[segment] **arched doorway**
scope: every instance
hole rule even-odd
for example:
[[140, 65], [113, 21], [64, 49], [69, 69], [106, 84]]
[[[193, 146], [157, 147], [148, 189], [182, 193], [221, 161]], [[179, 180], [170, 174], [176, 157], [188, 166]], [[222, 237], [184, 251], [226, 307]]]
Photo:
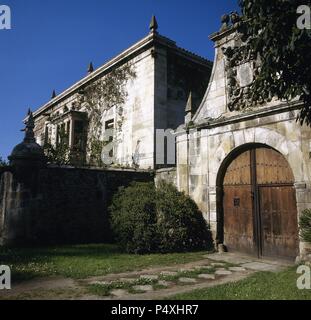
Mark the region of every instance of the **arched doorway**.
[[296, 197], [293, 174], [286, 159], [277, 151], [267, 146], [261, 145], [256, 145], [240, 151], [228, 160], [223, 170], [221, 181], [221, 223], [223, 243], [227, 246], [228, 250], [254, 254], [260, 257], [265, 256], [295, 258], [298, 254], [298, 231]]

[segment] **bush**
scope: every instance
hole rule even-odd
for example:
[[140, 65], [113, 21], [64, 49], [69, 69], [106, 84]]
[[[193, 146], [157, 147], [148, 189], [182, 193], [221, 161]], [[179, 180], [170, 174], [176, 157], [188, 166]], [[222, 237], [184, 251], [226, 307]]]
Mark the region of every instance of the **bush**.
[[155, 190], [153, 183], [133, 183], [127, 188], [121, 188], [117, 194], [113, 198], [112, 204], [110, 208], [112, 229], [116, 237], [116, 239], [127, 252], [136, 253], [155, 252], [156, 238], [157, 234], [156, 229], [156, 213]]
[[212, 249], [213, 242], [210, 230], [201, 212], [195, 202], [191, 198], [180, 192], [172, 185], [163, 182], [158, 185], [157, 194], [158, 232], [160, 241], [159, 248], [162, 252], [178, 252], [202, 249]]
[[311, 243], [311, 209], [307, 209], [303, 211], [299, 222], [300, 230], [300, 234], [301, 238], [303, 241]]
[[182, 193], [177, 191], [175, 187], [163, 182], [156, 189], [153, 183], [140, 183], [134, 182], [127, 188], [123, 188], [114, 196], [110, 210], [112, 228], [119, 243], [130, 253], [173, 252], [183, 252], [192, 250], [207, 249], [211, 249], [213, 245], [211, 233], [207, 224], [194, 201]]

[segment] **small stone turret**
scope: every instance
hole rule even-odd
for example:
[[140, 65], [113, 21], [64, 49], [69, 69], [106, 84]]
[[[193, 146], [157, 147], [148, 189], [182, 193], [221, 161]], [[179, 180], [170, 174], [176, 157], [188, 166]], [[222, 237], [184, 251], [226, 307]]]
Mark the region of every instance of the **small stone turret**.
[[46, 160], [43, 149], [40, 145], [36, 143], [33, 130], [34, 128], [34, 121], [32, 112], [29, 110], [25, 129], [22, 131], [25, 131], [25, 136], [23, 142], [17, 145], [13, 150], [9, 157], [10, 165], [15, 168], [15, 172], [25, 172], [29, 169], [38, 169], [44, 166], [46, 162]]

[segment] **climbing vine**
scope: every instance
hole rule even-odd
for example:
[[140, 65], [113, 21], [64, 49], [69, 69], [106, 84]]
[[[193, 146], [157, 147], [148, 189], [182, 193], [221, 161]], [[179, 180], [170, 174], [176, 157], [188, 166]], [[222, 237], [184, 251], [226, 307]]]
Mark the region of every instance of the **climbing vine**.
[[133, 67], [130, 63], [126, 64], [113, 70], [108, 74], [89, 85], [80, 93], [80, 104], [85, 107], [87, 111], [89, 119], [88, 128], [87, 146], [90, 164], [100, 167], [103, 167], [102, 154], [103, 147], [110, 142], [103, 138], [103, 130], [102, 117], [104, 113], [114, 107], [116, 107], [116, 117], [115, 122], [117, 125], [119, 130], [121, 130], [124, 118], [122, 105], [125, 103], [128, 93], [126, 89], [126, 85], [129, 80], [135, 78], [136, 74]]

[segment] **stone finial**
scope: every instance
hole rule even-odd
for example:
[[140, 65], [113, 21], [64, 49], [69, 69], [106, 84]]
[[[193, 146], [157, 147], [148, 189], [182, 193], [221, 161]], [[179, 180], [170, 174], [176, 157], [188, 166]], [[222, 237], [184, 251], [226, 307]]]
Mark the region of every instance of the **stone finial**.
[[51, 96], [51, 99], [54, 99], [56, 96], [56, 91], [54, 89]]
[[192, 118], [193, 114], [193, 96], [191, 91], [189, 94], [189, 95], [186, 106], [185, 113], [186, 113], [185, 118], [185, 122], [186, 124], [190, 122]]
[[224, 14], [221, 18], [221, 21], [222, 25], [221, 30], [227, 29], [229, 25], [230, 20], [230, 16], [228, 14]]
[[92, 73], [94, 70], [93, 64], [91, 61], [88, 67], [88, 71], [87, 69], [88, 74]]
[[236, 11], [232, 12], [231, 11], [230, 18], [233, 25], [236, 23], [238, 23], [241, 19], [239, 15]]
[[149, 28], [150, 28], [150, 33], [156, 33], [158, 28], [158, 24], [155, 16], [153, 14], [151, 21]]
[[28, 117], [25, 123], [26, 126], [24, 130], [25, 131], [25, 135], [24, 142], [27, 143], [36, 143], [33, 130], [35, 126], [34, 121], [33, 114], [29, 108], [28, 113]]
[[192, 92], [190, 91], [186, 106], [186, 110], [185, 108], [186, 113], [192, 112], [193, 103]]

